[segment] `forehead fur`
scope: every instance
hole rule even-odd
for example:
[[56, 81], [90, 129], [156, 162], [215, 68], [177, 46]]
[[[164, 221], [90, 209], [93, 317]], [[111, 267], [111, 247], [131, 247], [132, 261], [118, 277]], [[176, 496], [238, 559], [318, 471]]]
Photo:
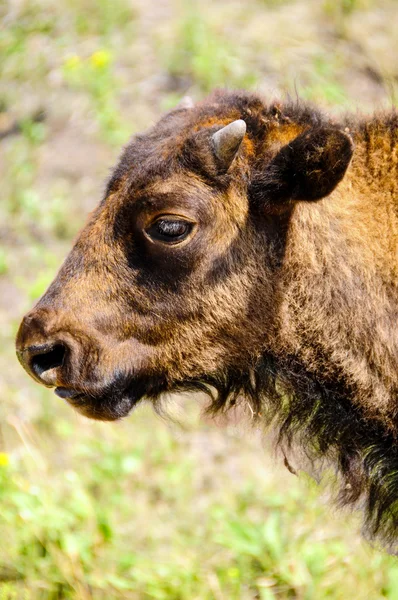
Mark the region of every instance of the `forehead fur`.
[[158, 179], [150, 183], [145, 188], [145, 196], [151, 198], [161, 197], [170, 198], [170, 208], [182, 206], [181, 208], [194, 206], [199, 215], [203, 211], [210, 214], [214, 217], [218, 214], [220, 220], [226, 223], [232, 221], [241, 226], [243, 225], [247, 215], [247, 198], [241, 194], [233, 186], [224, 193], [212, 188], [196, 174], [192, 173], [182, 173], [178, 174], [172, 174], [165, 179]]
[[242, 119], [246, 122], [247, 130], [243, 145], [247, 157], [254, 156], [266, 137], [273, 147], [279, 138], [283, 144], [297, 136], [303, 125], [308, 126], [320, 124], [322, 118], [319, 112], [303, 104], [287, 103], [282, 107], [280, 103], [271, 103], [267, 106], [257, 95], [244, 92], [231, 92], [219, 91], [190, 108], [178, 108], [171, 111], [163, 117], [148, 131], [135, 136], [125, 148], [107, 186], [106, 195], [118, 189], [122, 180], [137, 189], [157, 178], [164, 178], [188, 168], [192, 168], [192, 164], [185, 159], [192, 149], [189, 143], [198, 133], [224, 126], [236, 119]]

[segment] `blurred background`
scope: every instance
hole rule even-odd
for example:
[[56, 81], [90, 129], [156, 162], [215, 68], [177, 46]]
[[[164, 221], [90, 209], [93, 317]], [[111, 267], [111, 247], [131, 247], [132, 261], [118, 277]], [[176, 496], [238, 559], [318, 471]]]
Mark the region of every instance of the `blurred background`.
[[179, 424], [162, 421], [149, 406], [139, 407], [131, 417], [117, 424], [93, 423], [77, 415], [52, 393], [31, 382], [15, 360], [14, 339], [21, 316], [46, 289], [86, 217], [100, 199], [112, 165], [131, 134], [149, 126], [188, 93], [197, 101], [216, 87], [243, 88], [259, 91], [269, 99], [291, 93], [336, 113], [349, 109], [364, 112], [394, 105], [398, 97], [398, 0], [174, 0], [0, 0], [0, 595], [0, 599], [165, 599], [186, 600], [363, 599], [398, 598], [398, 562], [360, 539], [358, 518], [332, 510], [323, 489], [303, 475], [293, 476], [249, 425], [213, 423], [201, 416], [201, 398], [181, 398], [177, 407]]

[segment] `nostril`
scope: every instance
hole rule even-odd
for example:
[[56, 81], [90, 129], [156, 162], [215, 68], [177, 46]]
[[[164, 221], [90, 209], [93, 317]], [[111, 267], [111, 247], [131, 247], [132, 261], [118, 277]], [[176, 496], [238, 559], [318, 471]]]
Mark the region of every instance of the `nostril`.
[[62, 366], [65, 357], [66, 349], [63, 344], [56, 344], [46, 351], [44, 348], [36, 353], [31, 359], [30, 364], [31, 368], [39, 378], [45, 372], [51, 369]]

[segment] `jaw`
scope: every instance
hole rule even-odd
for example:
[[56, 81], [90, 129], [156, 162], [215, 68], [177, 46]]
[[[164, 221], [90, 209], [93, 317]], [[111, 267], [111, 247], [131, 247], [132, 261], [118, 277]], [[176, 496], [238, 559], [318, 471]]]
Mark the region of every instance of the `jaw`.
[[234, 393], [234, 384], [229, 384], [222, 378], [204, 376], [197, 378], [189, 378], [182, 380], [170, 381], [165, 374], [160, 375], [124, 378], [120, 376], [100, 392], [92, 393], [69, 393], [74, 391], [63, 388], [56, 388], [56, 394], [67, 401], [69, 405], [86, 417], [94, 420], [113, 421], [126, 417], [141, 401], [148, 400], [156, 404], [163, 394], [169, 393], [194, 392], [202, 392], [211, 397], [214, 403], [217, 396], [217, 403], [224, 404], [228, 396]]

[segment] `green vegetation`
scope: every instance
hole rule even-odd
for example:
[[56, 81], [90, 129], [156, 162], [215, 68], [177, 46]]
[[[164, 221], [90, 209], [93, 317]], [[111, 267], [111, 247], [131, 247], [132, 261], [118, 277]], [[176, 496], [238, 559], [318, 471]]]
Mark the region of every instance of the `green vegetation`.
[[83, 59], [77, 55], [69, 56], [64, 63], [63, 70], [65, 81], [73, 88], [84, 91], [89, 95], [97, 122], [101, 133], [106, 141], [113, 143], [119, 146], [126, 141], [126, 133], [127, 123], [123, 125], [116, 107], [116, 100], [118, 91], [118, 85], [113, 73], [111, 52], [104, 50], [98, 50], [86, 59]]
[[256, 76], [249, 66], [244, 63], [240, 56], [240, 50], [224, 32], [222, 27], [217, 27], [210, 19], [206, 19], [194, 3], [189, 3], [177, 25], [170, 54], [166, 66], [171, 77], [187, 81], [191, 85], [198, 87], [200, 92], [207, 93], [218, 87], [234, 87], [251, 88], [256, 82]]
[[112, 426], [101, 424], [79, 424], [68, 416], [68, 408], [54, 410], [40, 392], [46, 405], [38, 424], [29, 426], [14, 416], [9, 424], [24, 442], [18, 456], [0, 454], [0, 500], [2, 508], [0, 564], [7, 582], [3, 587], [19, 599], [25, 591], [26, 598], [99, 598], [214, 599], [341, 598], [343, 589], [355, 590], [356, 598], [394, 598], [398, 574], [395, 558], [384, 556], [361, 545], [352, 533], [325, 512], [319, 499], [319, 489], [308, 481], [295, 478], [286, 471], [270, 474], [266, 458], [259, 454], [259, 443], [249, 443], [232, 429], [217, 432], [198, 422], [193, 406], [185, 409], [185, 427], [172, 430], [163, 423], [156, 423], [149, 407], [137, 410], [132, 422]]
[[325, 501], [321, 490], [307, 476], [293, 477], [263, 444], [261, 432], [216, 425], [199, 417], [200, 399], [181, 399], [177, 426], [159, 419], [148, 406], [139, 407], [130, 418], [119, 424], [94, 423], [79, 417], [50, 392], [29, 381], [15, 360], [14, 339], [20, 317], [46, 289], [89, 211], [98, 203], [109, 168], [129, 135], [154, 123], [161, 111], [172, 106], [186, 93], [198, 99], [215, 87], [247, 87], [270, 97], [288, 91], [338, 111], [347, 106], [373, 107], [388, 104], [396, 86], [396, 1], [250, 0], [246, 3], [205, 0], [201, 3], [86, 0], [13, 0], [0, 6], [0, 133], [17, 121], [18, 133], [0, 138], [0, 397], [0, 600], [111, 599], [144, 600], [327, 600], [398, 599], [398, 561], [360, 540], [358, 518], [334, 512]]

